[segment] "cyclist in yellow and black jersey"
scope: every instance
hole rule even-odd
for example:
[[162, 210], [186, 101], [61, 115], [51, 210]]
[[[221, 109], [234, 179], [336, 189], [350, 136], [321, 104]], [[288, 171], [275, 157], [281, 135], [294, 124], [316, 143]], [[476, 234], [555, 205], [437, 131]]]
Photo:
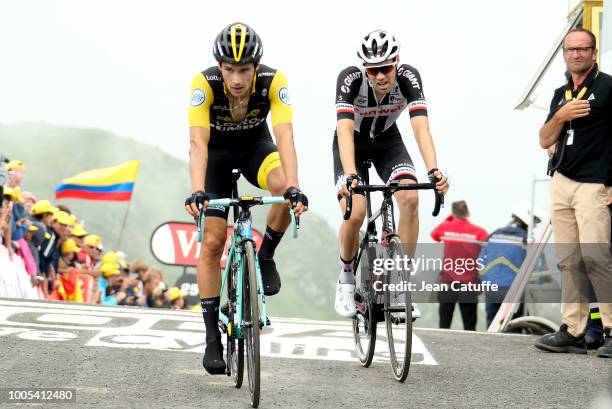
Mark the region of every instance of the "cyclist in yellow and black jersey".
[[232, 115], [232, 107], [230, 103], [226, 86], [219, 66], [211, 67], [194, 76], [192, 83], [192, 97], [189, 112], [189, 125], [210, 128], [210, 140], [208, 144], [209, 148], [216, 149], [247, 150], [255, 143], [262, 139], [271, 140], [266, 122], [267, 115], [271, 111], [273, 128], [279, 124], [290, 124], [292, 120], [292, 111], [289, 99], [286, 76], [281, 72], [260, 63], [253, 79], [245, 117], [238, 123]]
[[[296, 154], [293, 141], [292, 114], [286, 78], [280, 71], [259, 64], [263, 51], [261, 40], [254, 30], [245, 24], [235, 23], [224, 28], [213, 43], [213, 54], [219, 64], [196, 74], [192, 81], [191, 102], [189, 109], [190, 139], [190, 173], [192, 194], [185, 201], [186, 211], [193, 216], [198, 216], [201, 205], [206, 215], [201, 253], [197, 268], [197, 277], [206, 332], [206, 348], [203, 361], [204, 368], [211, 374], [223, 374], [225, 370], [220, 332], [218, 327], [220, 292], [220, 260], [226, 239], [228, 209], [208, 207], [208, 200], [231, 196], [232, 169], [238, 168], [250, 183], [275, 195], [283, 195], [298, 216], [307, 210], [308, 199], [299, 189]], [[266, 233], [258, 255], [262, 276], [264, 295], [275, 295], [280, 289], [281, 281], [273, 259], [275, 250], [290, 222], [290, 216], [286, 205], [272, 205], [268, 214]], [[272, 116], [272, 125], [276, 145], [273, 141], [265, 119], [270, 111]]]

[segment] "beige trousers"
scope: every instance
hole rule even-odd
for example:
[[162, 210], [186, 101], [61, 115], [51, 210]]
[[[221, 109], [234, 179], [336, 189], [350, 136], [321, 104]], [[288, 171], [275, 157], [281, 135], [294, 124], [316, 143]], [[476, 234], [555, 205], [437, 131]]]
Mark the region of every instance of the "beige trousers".
[[612, 328], [612, 255], [610, 251], [611, 225], [611, 214], [606, 202], [612, 191], [612, 187], [605, 188], [604, 184], [575, 182], [556, 171], [550, 184], [551, 220], [559, 266], [563, 278], [562, 293], [562, 309], [563, 321], [568, 327], [568, 331], [575, 336], [584, 334], [589, 314], [588, 281], [590, 280], [598, 300], [602, 321], [605, 328]]

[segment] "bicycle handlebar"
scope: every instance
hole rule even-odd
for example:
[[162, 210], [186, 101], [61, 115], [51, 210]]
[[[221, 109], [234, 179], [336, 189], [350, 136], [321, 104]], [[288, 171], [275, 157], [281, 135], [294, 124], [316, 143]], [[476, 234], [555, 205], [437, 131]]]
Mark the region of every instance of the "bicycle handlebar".
[[346, 210], [344, 214], [344, 220], [348, 220], [350, 218], [352, 211], [352, 197], [353, 193], [360, 193], [380, 191], [393, 193], [402, 190], [434, 190], [435, 200], [434, 209], [432, 213], [434, 217], [438, 216], [440, 210], [444, 203], [444, 197], [435, 188], [435, 183], [398, 184], [378, 185], [359, 185], [353, 189], [347, 182], [347, 188], [349, 191], [349, 196], [346, 197]]
[[[216, 206], [229, 207], [234, 205], [251, 207], [257, 205], [280, 204], [286, 204], [286, 199], [281, 196], [256, 197], [250, 196], [243, 196], [238, 198], [232, 198], [214, 199], [208, 201], [208, 206]], [[201, 243], [202, 241], [204, 230], [205, 211], [200, 209], [200, 217], [195, 217], [198, 230], [198, 242]], [[290, 210], [292, 229], [292, 237], [297, 239], [298, 231], [300, 225], [298, 216], [295, 216], [293, 208], [288, 210]]]

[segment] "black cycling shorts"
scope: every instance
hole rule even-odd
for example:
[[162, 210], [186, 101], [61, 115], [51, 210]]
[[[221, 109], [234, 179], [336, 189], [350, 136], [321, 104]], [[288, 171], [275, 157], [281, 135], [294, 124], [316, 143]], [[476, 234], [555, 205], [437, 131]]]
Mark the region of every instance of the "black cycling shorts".
[[[371, 160], [380, 178], [386, 183], [392, 180], [407, 179], [411, 179], [417, 181], [415, 169], [411, 158], [401, 138], [398, 127], [395, 124], [378, 136], [373, 142], [369, 139], [362, 138], [355, 131], [355, 159], [359, 176], [363, 181], [364, 177], [361, 171], [360, 164], [367, 160]], [[341, 163], [337, 138], [337, 133], [334, 133], [333, 149], [334, 181], [338, 193], [341, 189], [340, 184], [344, 175], [344, 171]]]
[[[266, 128], [265, 134], [245, 150], [209, 149], [205, 188], [207, 195], [212, 199], [226, 198], [231, 197], [232, 189], [232, 169], [240, 169], [242, 175], [253, 185], [267, 191], [267, 177], [272, 170], [281, 166], [280, 158], [276, 146], [273, 142], [269, 133]], [[220, 217], [227, 219], [229, 212], [229, 208], [209, 206], [205, 213], [206, 217]]]

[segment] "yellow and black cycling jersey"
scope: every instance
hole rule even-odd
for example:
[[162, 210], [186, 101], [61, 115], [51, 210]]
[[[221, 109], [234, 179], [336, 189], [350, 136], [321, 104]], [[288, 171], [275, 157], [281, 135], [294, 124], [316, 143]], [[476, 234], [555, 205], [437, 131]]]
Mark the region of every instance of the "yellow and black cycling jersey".
[[241, 122], [234, 122], [231, 117], [230, 106], [220, 69], [216, 66], [211, 67], [195, 75], [192, 81], [191, 94], [191, 104], [189, 108], [189, 126], [200, 126], [210, 129], [211, 133], [209, 147], [214, 149], [219, 148], [239, 149], [251, 144], [261, 137], [269, 136], [269, 132], [262, 132], [265, 126], [267, 129], [266, 119], [269, 111], [272, 116], [272, 126], [279, 124], [292, 122], [292, 111], [289, 98], [286, 77], [282, 72], [261, 64], [256, 72], [248, 105], [246, 117]]

